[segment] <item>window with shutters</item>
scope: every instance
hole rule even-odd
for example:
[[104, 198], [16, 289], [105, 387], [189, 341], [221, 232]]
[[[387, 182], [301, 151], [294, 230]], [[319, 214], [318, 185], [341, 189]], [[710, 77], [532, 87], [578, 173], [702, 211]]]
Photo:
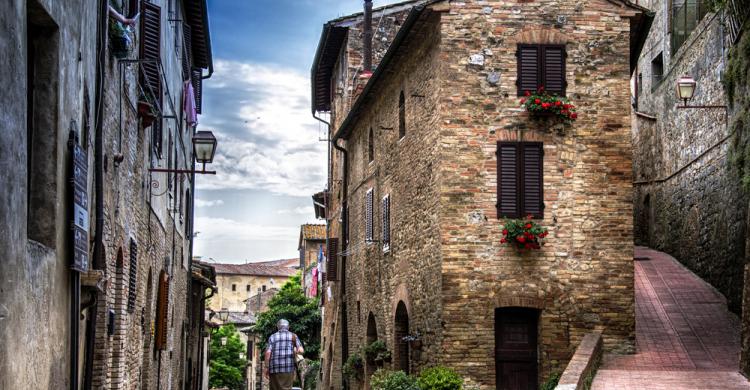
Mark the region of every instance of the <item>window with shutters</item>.
[[399, 97], [398, 110], [399, 114], [399, 139], [404, 138], [406, 134], [406, 130], [405, 107], [405, 98], [404, 93], [405, 92], [401, 91]]
[[526, 91], [535, 92], [541, 85], [548, 93], [564, 96], [567, 84], [565, 76], [565, 69], [566, 53], [564, 45], [528, 44], [519, 44], [517, 48], [517, 64], [518, 68], [517, 85], [517, 92], [518, 96], [524, 96]]
[[[160, 69], [161, 57], [161, 7], [145, 0], [141, 2], [140, 50], [139, 57], [141, 61], [139, 74], [140, 92], [146, 100], [153, 104], [157, 110], [160, 110], [162, 105], [162, 85]], [[157, 156], [161, 158], [162, 152], [162, 126], [160, 120], [156, 120], [152, 126], [152, 146]]]
[[128, 292], [127, 309], [128, 313], [133, 313], [135, 309], [136, 300], [137, 292], [137, 254], [138, 250], [137, 245], [134, 240], [130, 239], [130, 254], [129, 271]]
[[159, 279], [156, 326], [155, 337], [155, 348], [158, 350], [164, 350], [167, 345], [168, 321], [169, 279], [169, 277], [165, 271], [161, 271]]
[[327, 255], [325, 272], [327, 281], [334, 281], [338, 280], [338, 267], [337, 269], [338, 261], [338, 238], [329, 238], [328, 241]]
[[373, 207], [374, 193], [372, 188], [369, 188], [365, 195], [365, 242], [370, 243], [374, 242], [373, 225]]
[[497, 185], [497, 212], [498, 218], [519, 218], [529, 215], [539, 219], [543, 217], [543, 144], [539, 142], [498, 142], [497, 151], [497, 170], [498, 174]]
[[382, 235], [383, 251], [387, 253], [390, 249], [390, 195], [386, 195], [382, 200], [381, 211], [382, 209]]
[[373, 162], [374, 160], [374, 136], [372, 127], [369, 128], [368, 141], [368, 162]]

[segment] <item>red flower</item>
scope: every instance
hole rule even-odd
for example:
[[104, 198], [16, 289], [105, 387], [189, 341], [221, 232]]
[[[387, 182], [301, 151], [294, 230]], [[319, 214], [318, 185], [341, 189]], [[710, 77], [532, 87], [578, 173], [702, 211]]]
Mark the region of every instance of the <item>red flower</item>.
[[576, 119], [577, 117], [577, 113], [574, 112], [570, 114], [570, 118], [572, 119]]
[[562, 104], [561, 101], [555, 101], [555, 106], [560, 106]]
[[527, 240], [524, 237], [520, 236], [515, 239], [520, 243], [523, 243]]
[[508, 230], [507, 229], [503, 229], [502, 232], [503, 235], [507, 235], [508, 234]]
[[572, 106], [569, 104], [564, 104], [563, 107], [564, 109], [568, 109]]
[[531, 249], [533, 246], [531, 244], [527, 243], [524, 246], [525, 249]]
[[508, 241], [504, 238], [503, 238], [499, 241], [502, 243], [506, 243]]
[[542, 108], [546, 109], [550, 107], [550, 104], [545, 102], [546, 103], [542, 103]]
[[531, 223], [527, 223], [525, 226], [526, 229], [530, 229], [532, 226], [532, 224]]
[[534, 100], [535, 104], [540, 104], [541, 102], [542, 101], [538, 98]]
[[523, 104], [521, 105], [525, 104], [526, 100], [526, 98], [522, 98], [520, 101], [520, 104]]
[[527, 90], [526, 92], [525, 90], [525, 96], [530, 96], [531, 94], [531, 92]]

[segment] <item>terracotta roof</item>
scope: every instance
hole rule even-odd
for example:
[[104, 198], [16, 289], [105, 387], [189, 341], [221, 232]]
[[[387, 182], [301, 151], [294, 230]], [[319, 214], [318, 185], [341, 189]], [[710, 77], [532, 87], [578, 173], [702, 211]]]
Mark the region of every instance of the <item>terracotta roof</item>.
[[297, 268], [299, 265], [299, 259], [297, 258], [293, 258], [289, 259], [271, 260], [269, 261], [255, 262], [255, 264], [273, 266], [275, 266], [292, 267]]
[[[288, 266], [280, 265], [269, 265], [262, 263], [230, 264], [223, 264], [218, 263], [212, 264], [217, 274], [255, 275], [262, 276], [277, 276], [292, 277], [297, 271], [297, 269]], [[298, 259], [294, 259], [296, 264], [300, 261]], [[278, 260], [281, 261], [292, 261], [290, 260]]]

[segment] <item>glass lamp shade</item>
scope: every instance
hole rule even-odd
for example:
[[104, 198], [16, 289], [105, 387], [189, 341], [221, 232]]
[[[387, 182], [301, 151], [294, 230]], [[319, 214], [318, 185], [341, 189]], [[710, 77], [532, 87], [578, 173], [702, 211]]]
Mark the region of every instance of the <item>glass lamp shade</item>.
[[216, 149], [217, 141], [211, 131], [197, 131], [193, 138], [194, 151], [196, 162], [205, 164], [212, 162]]
[[227, 337], [221, 337], [220, 341], [222, 346], [225, 346], [227, 342]]
[[692, 98], [694, 94], [696, 86], [695, 80], [689, 76], [685, 75], [678, 80], [677, 85], [677, 89], [679, 98], [686, 101]]

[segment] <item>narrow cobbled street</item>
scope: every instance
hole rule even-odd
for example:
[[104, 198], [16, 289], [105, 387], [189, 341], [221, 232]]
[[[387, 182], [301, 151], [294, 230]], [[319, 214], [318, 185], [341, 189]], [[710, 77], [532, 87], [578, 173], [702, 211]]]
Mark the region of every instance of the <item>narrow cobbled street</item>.
[[628, 356], [607, 355], [592, 384], [594, 390], [633, 389], [750, 389], [750, 383], [737, 371], [740, 348], [740, 325], [738, 317], [727, 310], [724, 297], [666, 253], [638, 246], [635, 251], [636, 322], [636, 338], [637, 354]]

